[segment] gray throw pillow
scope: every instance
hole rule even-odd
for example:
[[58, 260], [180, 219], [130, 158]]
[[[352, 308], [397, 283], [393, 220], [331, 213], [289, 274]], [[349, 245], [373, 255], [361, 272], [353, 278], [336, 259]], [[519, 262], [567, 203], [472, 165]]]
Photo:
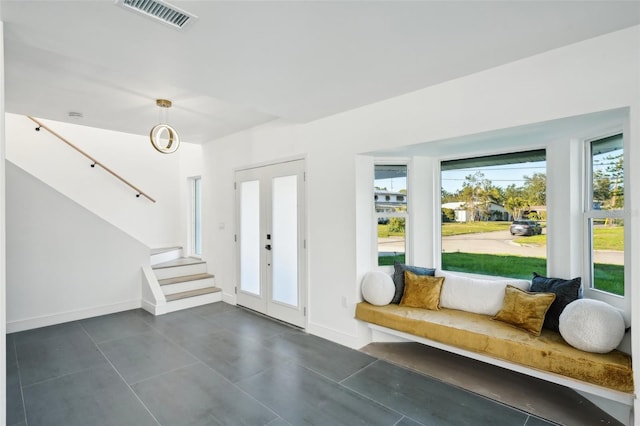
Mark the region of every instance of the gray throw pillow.
[[402, 298], [404, 293], [405, 281], [404, 272], [407, 271], [411, 272], [417, 275], [422, 275], [435, 276], [435, 269], [431, 268], [420, 267], [403, 264], [395, 262], [394, 267], [393, 281], [395, 286], [395, 291], [394, 296], [390, 303], [399, 304]]

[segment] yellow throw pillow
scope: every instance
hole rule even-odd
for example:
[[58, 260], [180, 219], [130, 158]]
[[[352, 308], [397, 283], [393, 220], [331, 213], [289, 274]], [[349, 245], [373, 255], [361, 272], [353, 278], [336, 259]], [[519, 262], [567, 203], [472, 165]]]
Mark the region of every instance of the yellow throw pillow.
[[527, 331], [536, 336], [540, 336], [546, 313], [557, 296], [553, 293], [530, 293], [509, 285], [508, 284], [505, 290], [505, 295], [503, 307], [492, 319], [504, 322]]
[[400, 306], [422, 308], [432, 310], [439, 310], [440, 295], [442, 287], [444, 281], [444, 277], [436, 277], [425, 275], [417, 275], [409, 271], [405, 271], [405, 286], [403, 296], [400, 302]]

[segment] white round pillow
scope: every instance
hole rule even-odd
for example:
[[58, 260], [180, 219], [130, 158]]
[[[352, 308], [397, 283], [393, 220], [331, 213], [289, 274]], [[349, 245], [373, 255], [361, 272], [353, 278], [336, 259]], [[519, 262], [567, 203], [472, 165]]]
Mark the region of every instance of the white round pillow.
[[591, 299], [578, 299], [567, 305], [559, 317], [559, 330], [561, 335], [567, 343], [576, 348], [585, 351], [597, 353], [606, 353], [611, 351], [619, 345], [625, 333], [625, 324], [622, 314], [612, 306], [604, 302]]
[[380, 306], [389, 304], [393, 298], [395, 293], [395, 286], [390, 275], [380, 271], [371, 271], [364, 276], [361, 288], [363, 299], [371, 304]]

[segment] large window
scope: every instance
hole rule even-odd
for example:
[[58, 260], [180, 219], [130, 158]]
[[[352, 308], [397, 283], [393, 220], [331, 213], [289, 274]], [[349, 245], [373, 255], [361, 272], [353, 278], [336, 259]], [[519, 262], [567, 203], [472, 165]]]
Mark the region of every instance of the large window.
[[202, 244], [201, 209], [201, 177], [196, 177], [191, 179], [192, 204], [191, 219], [191, 252], [193, 255], [200, 256], [202, 255]]
[[394, 261], [405, 263], [406, 255], [406, 231], [408, 219], [407, 210], [407, 165], [375, 165], [374, 194], [375, 215], [377, 222], [377, 239], [378, 265], [393, 265]]
[[621, 296], [625, 295], [624, 286], [624, 166], [623, 137], [621, 133], [587, 142], [587, 193], [585, 199], [585, 223], [587, 246], [588, 265], [589, 269], [587, 277], [589, 288]]
[[459, 271], [489, 275], [530, 279], [532, 271], [546, 274], [546, 214], [547, 210], [546, 193], [546, 165], [545, 150], [530, 151], [447, 161], [441, 162], [441, 265], [444, 270]]

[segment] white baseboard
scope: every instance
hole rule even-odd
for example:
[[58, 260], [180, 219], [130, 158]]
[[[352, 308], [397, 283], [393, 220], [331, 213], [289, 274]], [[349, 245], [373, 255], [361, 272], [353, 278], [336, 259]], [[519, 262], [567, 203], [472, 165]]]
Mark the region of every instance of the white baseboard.
[[625, 425], [633, 425], [633, 407], [614, 401], [603, 398], [581, 391], [575, 391], [595, 405]]
[[359, 348], [359, 340], [357, 336], [348, 334], [341, 331], [337, 330], [321, 325], [314, 323], [309, 323], [306, 330], [310, 334], [315, 335], [350, 348], [356, 349]]
[[236, 305], [237, 303], [235, 294], [231, 294], [225, 293], [223, 291], [222, 300], [224, 302], [232, 305]]
[[149, 301], [143, 299], [141, 302], [141, 308], [154, 315], [156, 315], [156, 306], [153, 302], [149, 302]]
[[37, 317], [11, 321], [7, 321], [6, 326], [7, 333], [23, 331], [73, 321], [134, 309], [141, 307], [141, 299], [137, 299], [84, 309], [53, 314]]

